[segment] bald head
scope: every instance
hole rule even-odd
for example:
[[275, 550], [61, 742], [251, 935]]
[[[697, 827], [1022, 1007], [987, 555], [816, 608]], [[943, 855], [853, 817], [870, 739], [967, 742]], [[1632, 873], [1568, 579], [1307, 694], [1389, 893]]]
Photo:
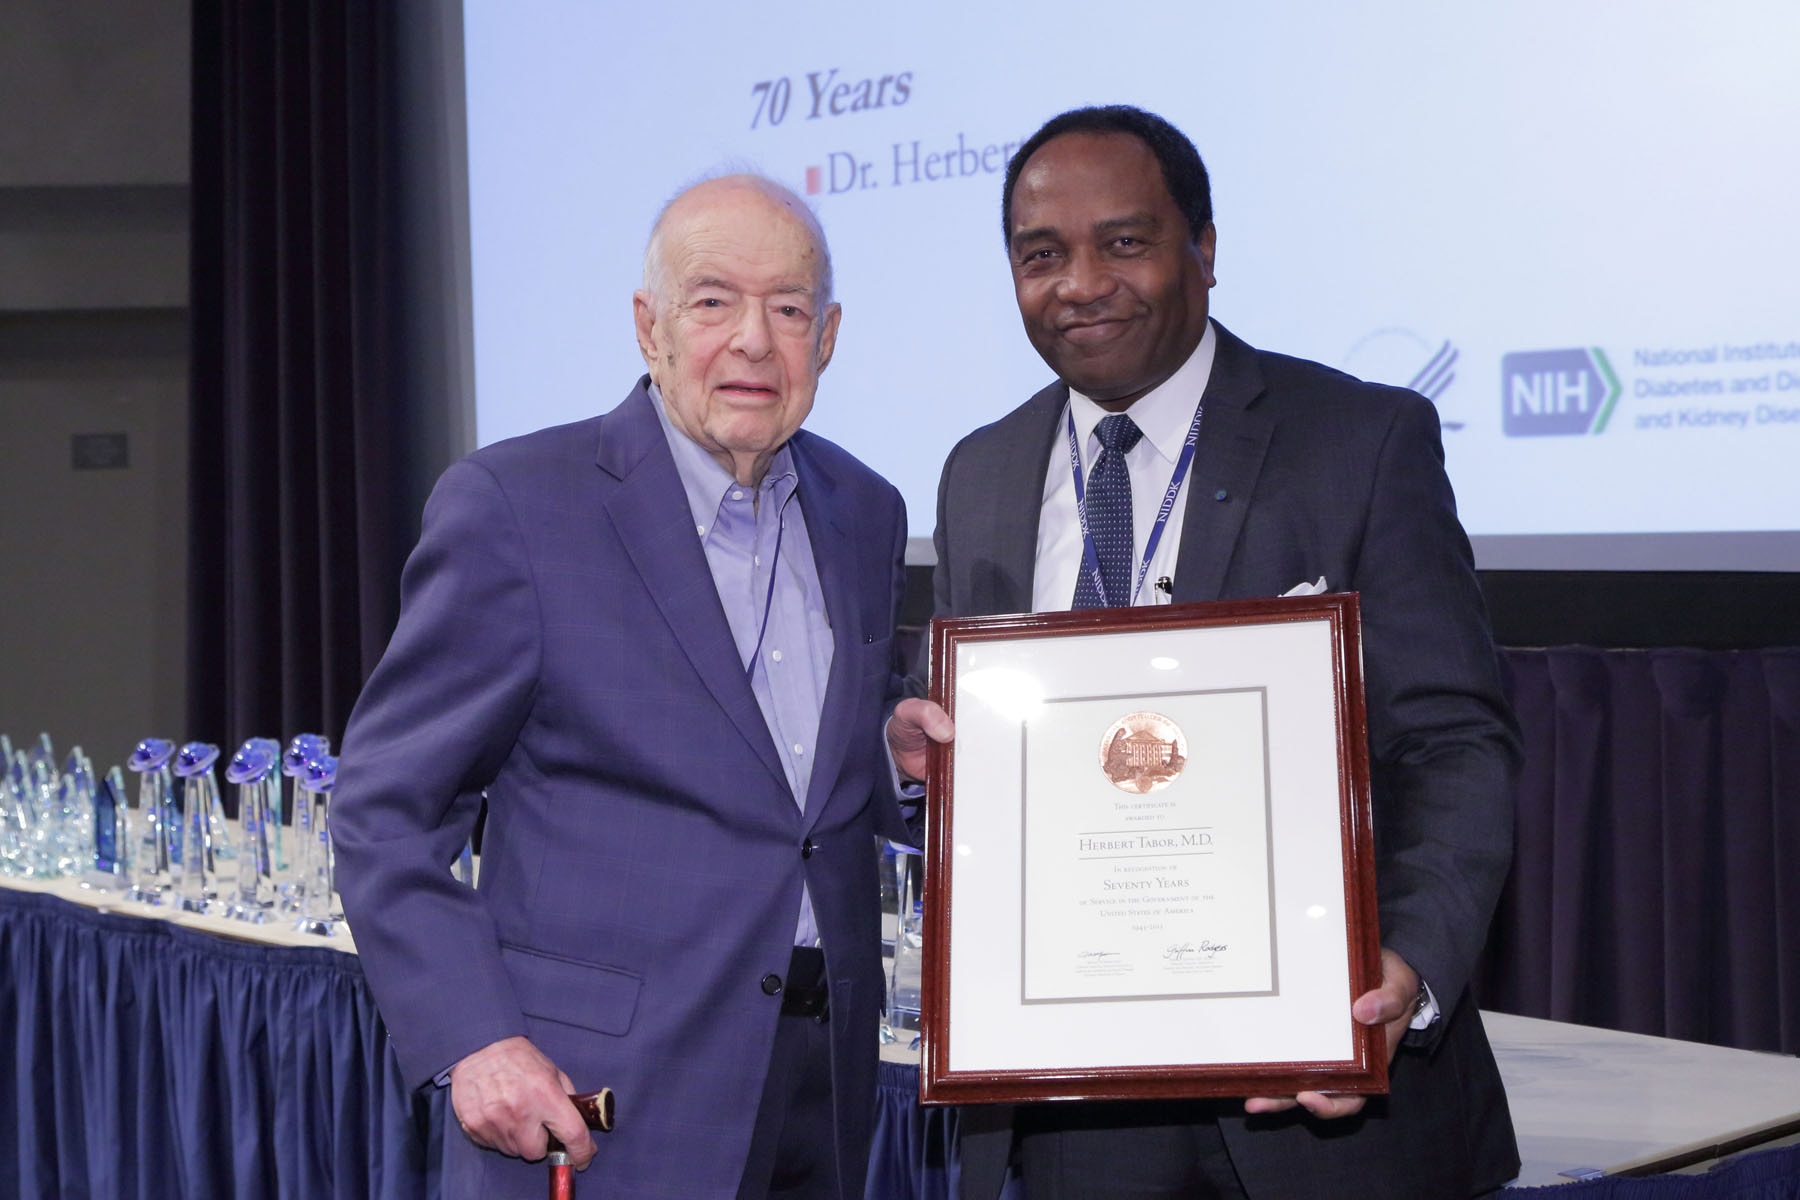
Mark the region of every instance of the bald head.
[[820, 305], [832, 303], [833, 279], [829, 249], [821, 226], [812, 210], [796, 193], [776, 181], [755, 173], [734, 173], [704, 180], [681, 191], [664, 206], [653, 224], [645, 251], [643, 288], [654, 297], [667, 297], [670, 283], [666, 275], [667, 247], [672, 235], [680, 238], [685, 222], [717, 205], [748, 205], [766, 208], [772, 215], [793, 220], [804, 230], [817, 265], [812, 287]]
[[828, 252], [817, 220], [793, 192], [757, 175], [731, 175], [698, 183], [670, 201], [653, 228], [645, 258], [645, 286], [633, 296], [639, 346], [671, 424], [714, 457], [741, 484], [759, 483], [773, 457], [798, 429], [813, 405], [818, 378], [831, 358], [841, 310], [830, 298], [831, 276]]

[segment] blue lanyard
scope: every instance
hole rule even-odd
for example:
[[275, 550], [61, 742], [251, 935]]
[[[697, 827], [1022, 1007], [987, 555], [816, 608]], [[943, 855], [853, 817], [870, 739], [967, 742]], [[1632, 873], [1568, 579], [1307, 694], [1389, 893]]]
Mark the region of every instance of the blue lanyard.
[[[1146, 544], [1129, 603], [1135, 603], [1186, 474], [1195, 455], [1204, 407], [1202, 402], [1196, 408], [1183, 447], [1166, 489]], [[1085, 488], [1081, 468], [1072, 401], [1067, 411], [1067, 436], [1076, 496], [1078, 518], [1083, 540], [1083, 563], [1092, 574], [1096, 590], [1104, 605], [1111, 605], [1098, 564], [1097, 549], [1091, 534], [1085, 510]]]

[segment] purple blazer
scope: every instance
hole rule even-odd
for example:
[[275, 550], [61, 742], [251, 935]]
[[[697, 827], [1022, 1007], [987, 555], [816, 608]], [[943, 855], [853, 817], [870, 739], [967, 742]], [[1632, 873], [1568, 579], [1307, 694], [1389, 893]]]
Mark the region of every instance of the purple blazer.
[[[874, 1111], [878, 1013], [883, 997], [874, 837], [905, 835], [888, 777], [880, 724], [898, 690], [890, 644], [903, 581], [904, 505], [894, 488], [832, 443], [801, 431], [790, 443], [835, 646], [809, 795], [797, 806], [734, 644], [644, 379], [613, 412], [488, 446], [449, 468], [427, 504], [420, 541], [405, 569], [400, 623], [349, 721], [333, 804], [339, 887], [371, 987], [409, 1083], [422, 1086], [466, 1054], [507, 1035], [528, 1035], [581, 1089], [614, 1088], [619, 1120], [586, 1175], [599, 1195], [692, 1198], [736, 1194], [780, 1008], [760, 983], [786, 970], [804, 879], [821, 929], [831, 992], [837, 1154], [845, 1195], [861, 1195]], [[446, 1137], [446, 1196], [542, 1195], [545, 1169], [479, 1150], [452, 1131]], [[484, 792], [488, 803], [479, 891], [453, 881], [448, 869], [472, 829]]]

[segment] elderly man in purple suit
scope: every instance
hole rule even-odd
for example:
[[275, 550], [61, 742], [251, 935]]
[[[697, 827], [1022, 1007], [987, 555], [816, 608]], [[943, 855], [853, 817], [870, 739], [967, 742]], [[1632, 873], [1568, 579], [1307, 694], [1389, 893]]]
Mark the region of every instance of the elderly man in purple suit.
[[[714, 178], [677, 196], [654, 225], [633, 310], [648, 373], [610, 413], [485, 447], [449, 469], [435, 489], [404, 579], [400, 622], [348, 725], [334, 814], [341, 892], [367, 975], [409, 1082], [446, 1086], [462, 1133], [447, 1137], [446, 1194], [471, 1197], [542, 1196], [547, 1137], [559, 1139], [607, 1197], [860, 1196], [872, 1130], [881, 981], [875, 836], [906, 836], [881, 729], [900, 687], [890, 665], [907, 521], [896, 490], [835, 445], [800, 430], [839, 330], [827, 248], [817, 220], [791, 192], [757, 176]], [[606, 1085], [617, 1093], [618, 1127], [597, 1148], [565, 1094]], [[485, 797], [488, 811], [478, 889], [450, 875]]]

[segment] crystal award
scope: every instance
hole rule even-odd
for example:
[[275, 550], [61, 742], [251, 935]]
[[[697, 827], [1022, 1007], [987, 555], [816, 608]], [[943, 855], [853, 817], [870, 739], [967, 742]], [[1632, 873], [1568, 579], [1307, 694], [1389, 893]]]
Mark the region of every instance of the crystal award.
[[129, 804], [121, 769], [114, 765], [107, 775], [94, 783], [91, 805], [93, 852], [91, 866], [82, 879], [83, 887], [104, 891], [122, 891], [130, 884], [130, 855], [132, 847]]
[[172, 866], [180, 860], [180, 825], [173, 801], [173, 781], [172, 762], [176, 749], [173, 741], [157, 738], [146, 738], [137, 745], [127, 762], [127, 769], [139, 775], [136, 844], [132, 858], [132, 872], [126, 899], [153, 905], [162, 903], [172, 884]]
[[307, 766], [303, 789], [297, 788], [297, 795], [304, 795], [310, 807], [308, 826], [311, 831], [312, 843], [308, 851], [310, 868], [306, 879], [302, 915], [295, 927], [300, 931], [327, 937], [335, 935], [343, 923], [342, 914], [334, 910], [335, 892], [329, 818], [331, 792], [335, 784], [338, 758], [326, 754], [312, 760]]
[[294, 877], [281, 886], [283, 910], [299, 913], [303, 910], [306, 885], [312, 871], [312, 858], [316, 840], [312, 835], [313, 806], [306, 787], [307, 766], [314, 760], [329, 754], [331, 746], [329, 739], [317, 734], [301, 733], [292, 739], [281, 757], [280, 770], [283, 777], [294, 781], [290, 809], [295, 851], [293, 865]]
[[37, 873], [33, 832], [35, 808], [28, 790], [29, 772], [25, 753], [12, 751], [10, 739], [4, 741], [4, 759], [0, 759], [0, 876], [29, 877]]
[[236, 860], [237, 882], [235, 897], [225, 911], [228, 917], [257, 924], [265, 923], [275, 903], [271, 838], [271, 822], [278, 819], [274, 797], [279, 793], [280, 775], [277, 768], [280, 752], [279, 744], [268, 738], [251, 738], [236, 752], [226, 769], [226, 781], [238, 787], [240, 838]]
[[98, 785], [91, 762], [80, 747], [72, 749], [56, 782], [57, 818], [59, 828], [58, 873], [65, 876], [84, 876], [92, 868], [94, 853], [94, 802]]
[[887, 1009], [883, 1030], [885, 1040], [908, 1038], [916, 1046], [921, 1014], [921, 975], [923, 956], [922, 855], [915, 849], [892, 842], [895, 878], [896, 924], [888, 984]]
[[205, 915], [217, 900], [215, 824], [212, 818], [219, 801], [213, 767], [219, 755], [218, 746], [207, 743], [191, 742], [181, 747], [175, 759], [174, 772], [179, 781], [178, 803], [181, 832], [181, 860], [174, 871], [177, 902], [182, 911]]

